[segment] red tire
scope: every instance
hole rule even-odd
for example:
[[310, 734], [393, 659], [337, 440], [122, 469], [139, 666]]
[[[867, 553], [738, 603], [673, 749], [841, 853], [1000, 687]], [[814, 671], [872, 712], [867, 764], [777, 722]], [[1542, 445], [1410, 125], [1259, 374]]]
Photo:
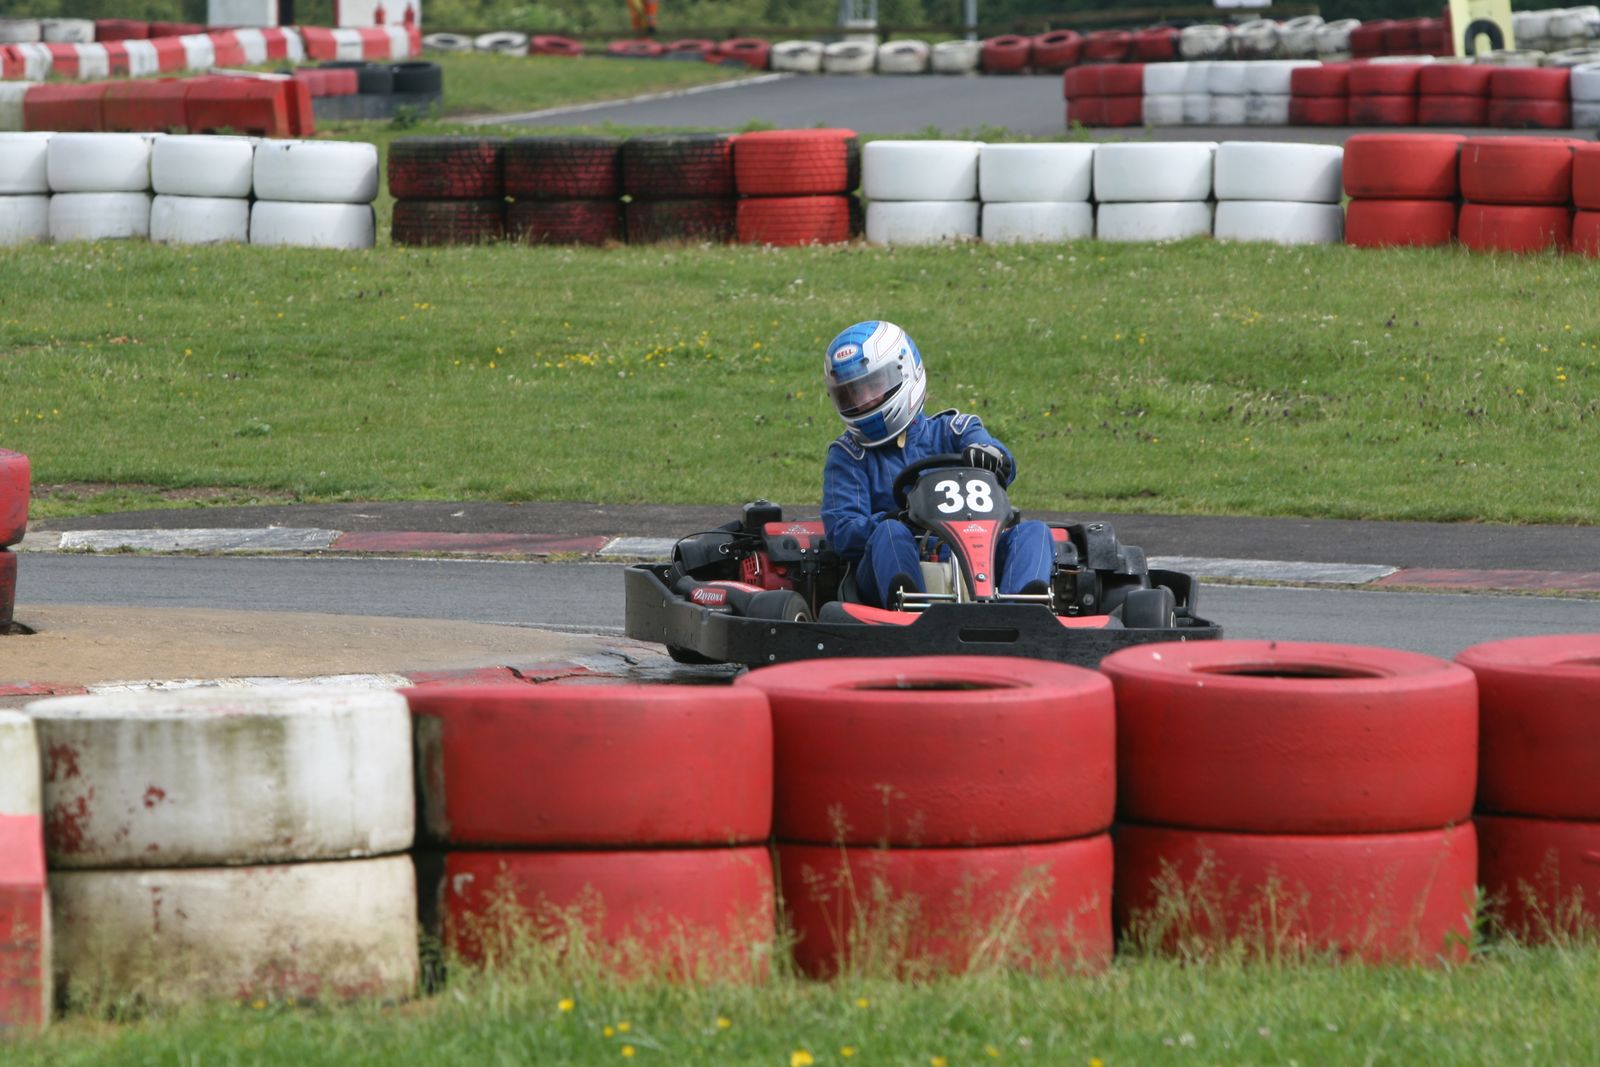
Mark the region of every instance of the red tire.
[[1472, 250], [1518, 253], [1536, 253], [1552, 248], [1565, 251], [1571, 243], [1572, 211], [1564, 206], [1530, 206], [1468, 203], [1462, 205], [1458, 226], [1458, 238], [1463, 245]]
[[418, 687], [405, 691], [416, 722], [424, 829], [433, 841], [454, 845], [618, 848], [755, 843], [768, 838], [772, 811], [772, 727], [766, 700], [755, 690], [657, 686], [440, 686]]
[[1102, 96], [1102, 125], [1109, 127], [1134, 127], [1143, 125], [1143, 97], [1135, 95]]
[[1362, 126], [1409, 126], [1417, 124], [1417, 97], [1413, 95], [1352, 95], [1349, 99], [1349, 120], [1351, 125]]
[[859, 141], [855, 131], [844, 129], [760, 131], [736, 136], [732, 148], [735, 185], [740, 195], [789, 197], [849, 193], [859, 184]]
[[465, 137], [418, 137], [397, 139], [390, 145], [387, 166], [389, 191], [396, 200], [477, 200], [502, 197], [504, 193], [503, 167], [504, 139]]
[[756, 670], [739, 678], [734, 685], [764, 691], [772, 707], [775, 761], [774, 833], [781, 841], [915, 847], [988, 846], [1068, 839], [1102, 832], [1110, 826], [1115, 800], [1115, 712], [1110, 682], [1095, 672], [1071, 666], [1008, 657], [912, 658], [810, 661]]
[[1102, 30], [1086, 34], [1083, 41], [1082, 60], [1087, 63], [1097, 63], [1118, 64], [1126, 62], [1131, 54], [1133, 46], [1133, 35], [1127, 31], [1115, 30]]
[[1574, 634], [1506, 639], [1470, 646], [1456, 657], [1477, 676], [1480, 696], [1480, 746], [1478, 800], [1479, 810], [1545, 818], [1600, 822], [1600, 641], [1600, 634]]
[[14, 621], [15, 594], [17, 577], [17, 555], [8, 549], [0, 548], [0, 637], [5, 629]]
[[736, 38], [722, 42], [718, 47], [718, 55], [725, 60], [737, 60], [753, 70], [767, 70], [770, 65], [770, 43], [764, 40], [749, 38]]
[[736, 234], [736, 201], [732, 199], [685, 199], [681, 200], [635, 200], [625, 205], [625, 228], [629, 244], [680, 240], [685, 241], [723, 243], [731, 242]]
[[1345, 244], [1370, 248], [1440, 246], [1450, 244], [1455, 238], [1458, 215], [1457, 205], [1452, 200], [1402, 200], [1356, 199], [1349, 202], [1345, 224]]
[[620, 152], [623, 192], [635, 199], [671, 200], [731, 197], [735, 194], [732, 136], [724, 134], [670, 134], [632, 137], [624, 141]]
[[418, 892], [437, 904], [441, 941], [470, 961], [487, 961], [514, 949], [519, 935], [555, 940], [581, 932], [591, 944], [619, 952], [620, 958], [606, 961], [624, 970], [658, 969], [674, 975], [733, 978], [759, 977], [765, 970], [763, 947], [772, 941], [776, 918], [770, 852], [764, 847], [683, 850], [446, 852], [437, 879], [422, 875]]
[[1034, 69], [1040, 73], [1058, 73], [1079, 62], [1082, 48], [1082, 36], [1074, 30], [1058, 30], [1036, 36], [1032, 39], [1031, 52]]
[[1569, 129], [1572, 124], [1571, 102], [1560, 100], [1499, 99], [1490, 98], [1485, 122], [1491, 127], [1509, 129]]
[[1448, 134], [1358, 134], [1347, 139], [1343, 164], [1343, 179], [1346, 193], [1349, 197], [1412, 200], [1453, 198], [1459, 194], [1458, 162], [1460, 150], [1467, 138]]
[[21, 453], [0, 448], [0, 548], [20, 543], [25, 534], [29, 508], [31, 484], [31, 466], [28, 457]]
[[1107, 68], [1099, 66], [1078, 66], [1067, 69], [1063, 75], [1063, 97], [1072, 100], [1085, 96], [1096, 96], [1103, 95], [1101, 84], [1101, 76]]
[[623, 212], [621, 202], [608, 200], [583, 200], [545, 201], [527, 200], [510, 204], [507, 215], [508, 235], [515, 241], [532, 244], [578, 244], [598, 246], [624, 242]]
[[1383, 63], [1379, 64], [1352, 64], [1349, 70], [1348, 92], [1352, 96], [1394, 96], [1415, 95], [1418, 91], [1419, 78], [1424, 68], [1424, 64], [1398, 63]]
[[1419, 125], [1432, 126], [1481, 127], [1487, 125], [1490, 102], [1487, 97], [1472, 95], [1419, 95], [1417, 109], [1417, 121]]
[[[891, 968], [911, 975], [959, 971], [994, 962], [1045, 965], [1060, 961], [1085, 969], [1102, 969], [1112, 954], [1111, 904], [1112, 850], [1109, 834], [1040, 845], [967, 849], [850, 849], [778, 844], [777, 860], [785, 907], [798, 940], [793, 951], [800, 971], [814, 977]], [[895, 958], [883, 959], [873, 953], [895, 952]]]
[[1491, 68], [1490, 95], [1496, 99], [1514, 99], [1570, 102], [1570, 69], [1557, 67]]
[[1487, 97], [1490, 93], [1491, 77], [1497, 69], [1510, 69], [1467, 64], [1431, 64], [1423, 67], [1418, 78], [1418, 93], [1423, 96], [1464, 96]]
[[1098, 75], [1098, 94], [1109, 97], [1118, 96], [1130, 96], [1142, 99], [1143, 93], [1143, 77], [1144, 65], [1136, 63], [1124, 63], [1096, 68]]
[[1351, 30], [1349, 40], [1351, 55], [1356, 58], [1368, 58], [1385, 54], [1384, 36], [1386, 30], [1393, 25], [1393, 20], [1374, 20], [1365, 22]]
[[558, 35], [537, 35], [530, 38], [528, 53], [532, 55], [576, 56], [583, 55], [583, 45], [574, 39]]
[[1172, 61], [1178, 59], [1178, 31], [1168, 28], [1157, 27], [1136, 32], [1133, 37], [1132, 56], [1136, 62], [1144, 63]]
[[1019, 74], [1028, 67], [1031, 59], [1031, 38], [1017, 35], [1004, 35], [984, 40], [980, 55], [980, 67], [987, 74]]
[[1393, 22], [1385, 27], [1382, 38], [1383, 54], [1395, 56], [1414, 55], [1419, 51], [1419, 27], [1416, 20], [1408, 19]]
[[1233, 834], [1130, 824], [1118, 825], [1115, 893], [1118, 929], [1140, 941], [1169, 949], [1234, 941], [1268, 956], [1297, 951], [1334, 951], [1372, 961], [1464, 959], [1471, 928], [1477, 867], [1476, 840], [1471, 822], [1453, 828], [1401, 834], [1317, 835]]
[[1519, 137], [1482, 137], [1467, 139], [1462, 146], [1460, 164], [1461, 195], [1466, 199], [1482, 204], [1548, 205], [1566, 204], [1571, 201], [1574, 141], [1555, 138]]
[[1099, 666], [1116, 687], [1118, 818], [1180, 827], [1285, 834], [1399, 832], [1437, 827], [1470, 818], [1476, 775], [1477, 739], [1476, 685], [1469, 670], [1432, 656], [1370, 647], [1308, 642], [1223, 641], [1137, 646], [1108, 655]]
[[1290, 77], [1290, 90], [1293, 97], [1348, 97], [1349, 67], [1343, 64], [1318, 65], [1292, 69]]
[[740, 200], [737, 209], [737, 238], [740, 243], [785, 246], [840, 243], [848, 241], [852, 235], [851, 197], [843, 196], [806, 196], [802, 197], [763, 197]]
[[1480, 844], [1480, 882], [1508, 932], [1529, 941], [1590, 936], [1600, 932], [1600, 823], [1488, 816], [1477, 818]]
[[606, 48], [607, 53], [614, 56], [641, 58], [655, 58], [663, 54], [664, 46], [659, 42], [648, 40], [629, 39], [609, 42]]
[[1600, 211], [1580, 211], [1574, 214], [1571, 247], [1571, 251], [1592, 257], [1600, 257]]
[[529, 199], [565, 200], [584, 199], [618, 199], [621, 194], [620, 140], [606, 137], [529, 137], [510, 140], [504, 149], [505, 193], [518, 200]]
[[679, 39], [667, 43], [664, 47], [664, 54], [689, 54], [709, 57], [715, 54], [717, 50], [717, 42], [709, 39]]
[[1289, 103], [1289, 120], [1291, 125], [1302, 126], [1342, 126], [1348, 124], [1348, 98], [1343, 96], [1291, 96]]
[[487, 200], [397, 200], [394, 204], [391, 235], [396, 244], [414, 246], [472, 245], [500, 241], [505, 235], [505, 203], [503, 199]]
[[1575, 144], [1572, 168], [1572, 195], [1574, 204], [1581, 210], [1600, 210], [1600, 144], [1580, 144]]
[[1069, 124], [1076, 122], [1084, 126], [1097, 127], [1106, 125], [1106, 98], [1096, 95], [1073, 98], [1069, 103], [1067, 111], [1067, 120]]

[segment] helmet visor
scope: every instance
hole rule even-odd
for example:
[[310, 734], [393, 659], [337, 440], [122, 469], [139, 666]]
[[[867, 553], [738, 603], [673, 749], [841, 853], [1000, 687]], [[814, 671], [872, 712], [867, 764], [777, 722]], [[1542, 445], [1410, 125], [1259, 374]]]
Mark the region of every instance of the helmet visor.
[[876, 409], [886, 402], [902, 384], [904, 379], [901, 364], [897, 361], [874, 369], [863, 375], [846, 381], [829, 380], [828, 389], [837, 411], [845, 418], [853, 418]]

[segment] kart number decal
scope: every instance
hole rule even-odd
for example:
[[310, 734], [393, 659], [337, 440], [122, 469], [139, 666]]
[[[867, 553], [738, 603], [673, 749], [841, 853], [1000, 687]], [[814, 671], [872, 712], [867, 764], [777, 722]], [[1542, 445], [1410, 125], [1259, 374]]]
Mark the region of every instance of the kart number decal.
[[976, 479], [965, 483], [965, 496], [963, 496], [963, 484], [951, 478], [936, 483], [934, 487], [935, 492], [944, 494], [944, 499], [938, 502], [937, 507], [941, 513], [950, 514], [966, 509], [975, 512], [986, 513], [992, 511], [994, 507], [990, 484], [986, 481]]

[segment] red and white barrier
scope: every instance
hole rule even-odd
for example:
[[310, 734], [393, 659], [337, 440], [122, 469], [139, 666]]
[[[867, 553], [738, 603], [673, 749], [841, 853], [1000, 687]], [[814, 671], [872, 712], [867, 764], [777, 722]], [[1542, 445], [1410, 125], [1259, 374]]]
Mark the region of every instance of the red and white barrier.
[[50, 911], [45, 869], [40, 781], [40, 753], [32, 720], [26, 715], [0, 709], [0, 1033], [41, 1029], [48, 1023], [53, 1004]]

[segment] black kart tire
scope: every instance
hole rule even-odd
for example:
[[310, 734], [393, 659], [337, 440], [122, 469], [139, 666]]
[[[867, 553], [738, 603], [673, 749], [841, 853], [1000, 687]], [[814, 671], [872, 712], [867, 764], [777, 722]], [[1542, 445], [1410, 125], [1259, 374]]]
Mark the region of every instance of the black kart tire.
[[1170, 629], [1176, 627], [1176, 599], [1172, 591], [1164, 587], [1137, 589], [1129, 592], [1121, 607], [1122, 622], [1125, 627], [1139, 629]]
[[676, 134], [636, 136], [625, 140], [621, 152], [623, 191], [634, 199], [667, 200], [730, 198], [736, 195], [731, 136], [726, 134]]
[[390, 68], [392, 72], [393, 92], [404, 94], [433, 94], [442, 92], [442, 69], [435, 63], [424, 61], [409, 61], [393, 64]]
[[396, 244], [415, 246], [471, 245], [497, 242], [505, 236], [505, 204], [502, 200], [481, 199], [452, 201], [416, 200], [397, 200], [394, 205], [391, 235]]
[[621, 139], [606, 137], [526, 137], [511, 139], [505, 149], [505, 172], [506, 194], [514, 198], [547, 200], [616, 199], [621, 195], [620, 168]]
[[634, 200], [625, 205], [627, 239], [629, 243], [647, 243], [676, 240], [727, 243], [732, 241], [736, 232], [736, 199], [651, 200]]
[[502, 162], [505, 150], [505, 139], [462, 136], [402, 137], [392, 142], [388, 153], [387, 172], [389, 191], [396, 200], [463, 200], [498, 199], [505, 195]]
[[690, 649], [679, 646], [667, 645], [666, 649], [670, 658], [677, 663], [687, 665], [714, 665], [720, 662]]
[[769, 590], [754, 595], [750, 600], [745, 615], [749, 618], [773, 621], [800, 622], [812, 622], [813, 618], [809, 606], [804, 597], [790, 590]]

